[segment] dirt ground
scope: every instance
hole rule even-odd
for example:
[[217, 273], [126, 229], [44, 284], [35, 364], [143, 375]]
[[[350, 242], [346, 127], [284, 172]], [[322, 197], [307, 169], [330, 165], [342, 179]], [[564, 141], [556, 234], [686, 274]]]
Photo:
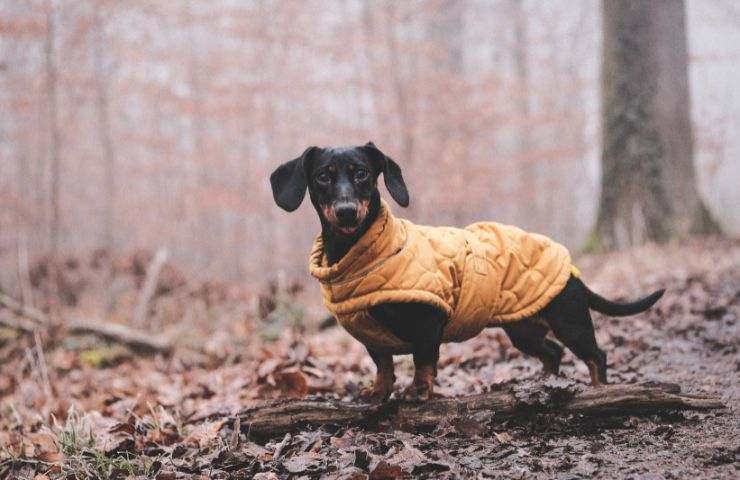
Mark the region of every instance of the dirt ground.
[[[209, 302], [196, 295], [174, 299], [163, 293], [154, 308], [160, 329], [177, 328], [187, 310], [190, 320], [172, 356], [145, 356], [86, 337], [71, 337], [57, 330], [30, 335], [1, 330], [0, 345], [0, 478], [263, 478], [382, 479], [415, 478], [739, 478], [740, 439], [740, 240], [699, 240], [679, 245], [649, 246], [627, 252], [578, 258], [585, 281], [596, 291], [614, 299], [627, 299], [664, 287], [667, 295], [648, 313], [618, 320], [595, 314], [597, 337], [608, 356], [610, 381], [628, 383], [652, 381], [677, 383], [685, 392], [711, 394], [725, 401], [727, 409], [710, 413], [668, 411], [649, 416], [588, 419], [567, 415], [551, 415], [492, 423], [474, 418], [464, 426], [443, 424], [431, 432], [403, 432], [382, 424], [376, 431], [328, 427], [267, 439], [251, 436], [247, 424], [235, 432], [223, 416], [266, 398], [320, 396], [352, 400], [360, 387], [372, 379], [373, 367], [363, 348], [337, 326], [320, 329], [300, 324], [300, 296], [258, 300], [262, 315], [243, 308], [243, 297]], [[509, 382], [530, 381], [540, 374], [538, 362], [515, 351], [500, 330], [493, 329], [468, 342], [443, 346], [437, 391], [446, 397], [483, 392]], [[567, 353], [562, 374], [585, 384], [586, 368]], [[411, 359], [397, 357], [398, 391], [411, 379]], [[90, 311], [83, 292], [77, 306], [67, 308], [70, 314]]]

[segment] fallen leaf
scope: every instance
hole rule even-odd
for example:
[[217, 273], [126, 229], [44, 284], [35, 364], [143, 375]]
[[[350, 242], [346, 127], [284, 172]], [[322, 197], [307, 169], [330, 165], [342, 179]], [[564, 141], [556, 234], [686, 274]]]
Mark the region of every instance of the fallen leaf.
[[391, 464], [385, 461], [381, 461], [370, 473], [369, 480], [397, 480], [407, 478], [411, 478], [403, 470], [400, 466]]
[[221, 419], [214, 422], [209, 422], [196, 426], [187, 436], [184, 441], [185, 443], [198, 446], [203, 448], [210, 444], [217, 436], [222, 427], [226, 423], [227, 419]]
[[304, 453], [291, 457], [283, 462], [283, 466], [288, 472], [293, 473], [315, 472], [320, 469], [322, 462], [314, 453]]
[[262, 379], [266, 378], [269, 374], [273, 373], [282, 362], [282, 359], [272, 358], [266, 360], [261, 363], [257, 371], [258, 375], [258, 378]]
[[262, 472], [254, 475], [253, 480], [279, 480], [279, 477], [273, 472]]
[[494, 434], [497, 440], [502, 444], [506, 444], [511, 443], [512, 439], [511, 435], [509, 433], [505, 432], [494, 432]]
[[52, 434], [45, 432], [40, 432], [28, 435], [26, 439], [31, 445], [26, 448], [26, 455], [30, 458], [49, 463], [56, 463], [62, 460], [63, 456], [60, 452], [58, 444], [55, 438]]
[[272, 374], [277, 387], [285, 397], [304, 397], [308, 392], [308, 384], [305, 375], [301, 372], [297, 370], [292, 371], [286, 371], [276, 372]]

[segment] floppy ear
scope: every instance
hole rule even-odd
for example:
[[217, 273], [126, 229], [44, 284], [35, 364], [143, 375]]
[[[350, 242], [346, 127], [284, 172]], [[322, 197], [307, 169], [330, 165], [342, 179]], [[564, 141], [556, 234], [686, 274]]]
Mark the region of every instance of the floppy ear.
[[296, 210], [302, 202], [305, 196], [307, 185], [306, 171], [309, 165], [311, 157], [319, 148], [314, 146], [306, 149], [301, 156], [281, 165], [271, 174], [270, 179], [274, 200], [279, 207], [289, 212]]
[[401, 169], [398, 164], [389, 157], [382, 153], [372, 142], [369, 142], [362, 147], [370, 154], [373, 159], [379, 166], [379, 170], [383, 173], [385, 185], [391, 196], [400, 206], [405, 207], [409, 206], [409, 194], [402, 175]]

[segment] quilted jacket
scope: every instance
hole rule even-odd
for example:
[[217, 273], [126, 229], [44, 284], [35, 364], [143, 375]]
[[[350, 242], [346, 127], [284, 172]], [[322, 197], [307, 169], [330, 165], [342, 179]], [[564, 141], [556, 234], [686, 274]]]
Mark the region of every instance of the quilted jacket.
[[572, 271], [570, 255], [566, 248], [542, 235], [525, 232], [519, 228], [492, 222], [475, 223], [464, 228], [422, 226], [393, 216], [386, 202], [382, 200], [379, 215], [368, 230], [339, 262], [329, 266], [324, 254], [321, 234], [316, 238], [309, 260], [310, 273], [319, 280], [325, 306], [351, 335], [374, 351], [398, 354], [411, 353], [411, 345], [401, 340], [369, 315], [368, 307], [387, 302], [417, 302], [432, 305], [444, 311], [449, 316], [443, 331], [443, 342], [464, 341], [480, 333], [482, 329], [531, 316], [546, 306], [564, 287]]

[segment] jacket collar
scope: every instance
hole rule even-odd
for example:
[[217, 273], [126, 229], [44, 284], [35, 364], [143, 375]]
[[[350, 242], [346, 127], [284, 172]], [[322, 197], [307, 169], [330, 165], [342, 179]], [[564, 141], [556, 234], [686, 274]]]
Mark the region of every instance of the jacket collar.
[[350, 280], [361, 275], [365, 275], [377, 267], [390, 257], [400, 252], [406, 241], [406, 232], [402, 222], [393, 216], [387, 203], [382, 198], [377, 218], [368, 229], [349, 250], [346, 255], [333, 265], [329, 266], [324, 251], [323, 239], [320, 233], [315, 240], [309, 258], [309, 273], [323, 283], [336, 283]]

